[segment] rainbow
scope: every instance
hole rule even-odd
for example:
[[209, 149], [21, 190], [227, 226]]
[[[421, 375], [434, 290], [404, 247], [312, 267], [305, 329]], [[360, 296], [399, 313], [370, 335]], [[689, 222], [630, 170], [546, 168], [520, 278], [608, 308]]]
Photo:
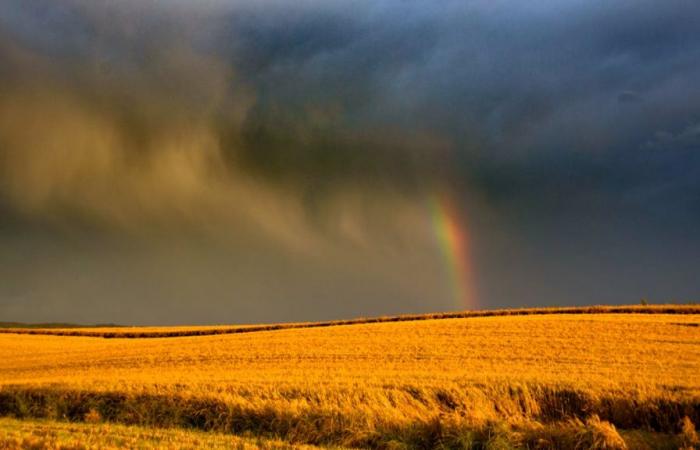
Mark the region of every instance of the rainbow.
[[471, 260], [468, 232], [460, 213], [455, 207], [449, 196], [445, 195], [434, 194], [429, 197], [429, 205], [432, 228], [442, 255], [456, 307], [460, 309], [476, 309], [477, 303], [473, 273], [473, 266]]

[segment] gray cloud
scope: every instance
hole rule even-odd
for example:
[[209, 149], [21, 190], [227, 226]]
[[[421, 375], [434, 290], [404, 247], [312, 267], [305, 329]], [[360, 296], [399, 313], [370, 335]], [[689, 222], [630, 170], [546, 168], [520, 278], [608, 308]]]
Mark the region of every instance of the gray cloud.
[[[697, 296], [698, 283], [683, 274], [697, 263], [699, 240], [690, 232], [700, 221], [700, 162], [696, 129], [700, 119], [700, 5], [689, 0], [627, 2], [540, 1], [524, 5], [502, 1], [441, 2], [395, 1], [341, 3], [265, 1], [90, 2], [77, 0], [23, 2], [11, 0], [0, 5], [0, 237], [5, 248], [1, 278], [0, 312], [45, 321], [66, 307], [65, 321], [81, 309], [81, 320], [118, 321], [113, 305], [148, 298], [152, 309], [140, 320], [136, 312], [120, 316], [127, 321], [159, 321], [156, 311], [171, 298], [181, 299], [167, 323], [192, 317], [199, 291], [212, 300], [198, 320], [207, 322], [228, 309], [246, 320], [304, 319], [453, 308], [430, 233], [425, 200], [437, 191], [450, 193], [469, 220], [483, 306], [627, 301], [648, 295]], [[674, 259], [668, 263], [621, 270], [623, 262]], [[171, 255], [167, 242], [180, 242], [182, 253]], [[125, 301], [115, 284], [129, 285]], [[619, 278], [620, 288], [608, 289]]]

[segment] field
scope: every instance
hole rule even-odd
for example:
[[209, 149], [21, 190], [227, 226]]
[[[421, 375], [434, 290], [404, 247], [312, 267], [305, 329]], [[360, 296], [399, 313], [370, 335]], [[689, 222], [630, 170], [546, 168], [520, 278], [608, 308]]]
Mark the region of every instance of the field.
[[[0, 418], [0, 449], [28, 448], [35, 449], [81, 449], [88, 448], [111, 449], [136, 448], [143, 449], [170, 449], [193, 448], [251, 450], [262, 448], [282, 450], [292, 448], [291, 444], [277, 440], [242, 438], [227, 434], [191, 430], [154, 428], [97, 423], [74, 423], [40, 420], [20, 420], [8, 418]], [[305, 450], [313, 450], [316, 446], [293, 446]]]
[[[693, 306], [542, 311], [532, 310], [528, 313], [413, 316], [337, 323], [264, 326], [239, 332], [240, 327], [61, 329], [14, 329], [0, 335], [0, 415], [23, 420], [3, 419], [0, 432], [5, 442], [20, 442], [42, 430], [73, 430], [79, 437], [95, 427], [107, 428], [102, 437], [130, 435], [128, 429], [138, 429], [146, 442], [169, 442], [168, 433], [191, 434], [191, 438], [176, 438], [181, 444], [211, 438], [213, 447], [220, 440], [243, 436], [235, 445], [272, 446], [284, 443], [340, 447], [425, 448], [672, 448], [700, 446], [693, 426], [700, 422], [700, 308]], [[113, 445], [92, 443], [96, 448]]]

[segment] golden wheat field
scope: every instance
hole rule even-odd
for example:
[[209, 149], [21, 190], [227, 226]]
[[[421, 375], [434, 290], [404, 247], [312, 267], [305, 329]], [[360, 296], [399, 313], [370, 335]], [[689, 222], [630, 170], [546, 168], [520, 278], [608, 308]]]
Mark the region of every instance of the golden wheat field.
[[[247, 436], [240, 444], [266, 446], [265, 442], [339, 447], [408, 448], [691, 448], [700, 444], [693, 427], [700, 422], [700, 314], [696, 307], [678, 307], [673, 314], [651, 308], [631, 313], [571, 313], [439, 318], [277, 329], [237, 333], [173, 337], [113, 338], [6, 333], [0, 334], [0, 415], [23, 419], [19, 422], [3, 422], [0, 432], [9, 448], [42, 427], [62, 431], [66, 421], [94, 423], [75, 427], [79, 435], [90, 427], [136, 426], [147, 429], [175, 428], [167, 433], [198, 433], [193, 439], [202, 444], [210, 435], [214, 447], [222, 433]], [[7, 437], [15, 423], [25, 427]], [[201, 447], [183, 438], [182, 446]], [[63, 422], [31, 422], [39, 418]]]

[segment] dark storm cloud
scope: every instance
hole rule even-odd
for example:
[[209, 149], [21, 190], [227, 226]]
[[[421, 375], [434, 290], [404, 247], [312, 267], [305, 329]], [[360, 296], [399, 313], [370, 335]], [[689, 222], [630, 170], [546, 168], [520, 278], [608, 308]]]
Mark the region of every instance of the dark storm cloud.
[[[48, 60], [37, 71], [48, 70], [82, 100], [115, 115], [130, 148], [142, 147], [160, 125], [178, 114], [205, 119], [229, 160], [277, 178], [313, 179], [324, 185], [342, 179], [388, 179], [394, 183], [424, 181], [426, 177], [444, 177], [457, 163], [456, 179], [481, 178], [482, 166], [518, 163], [535, 155], [541, 167], [573, 164], [596, 165], [607, 158], [619, 159], [619, 152], [633, 152], [660, 130], [673, 129], [700, 116], [700, 91], [694, 84], [700, 72], [700, 7], [693, 1], [663, 2], [538, 2], [527, 7], [507, 2], [359, 2], [349, 5], [308, 2], [295, 7], [283, 2], [135, 3], [110, 4], [81, 2], [6, 3], [2, 12], [5, 41]], [[24, 79], [26, 72], [10, 63], [8, 71]]]
[[[148, 321], [157, 316], [158, 305], [178, 297], [181, 306], [167, 322], [192, 317], [199, 287], [211, 299], [211, 314], [226, 311], [229, 291], [239, 292], [236, 313], [243, 317], [285, 319], [284, 313], [265, 316], [270, 309], [291, 313], [300, 304], [298, 319], [446, 308], [438, 270], [423, 272], [427, 261], [433, 263], [425, 214], [425, 197], [437, 190], [450, 192], [469, 217], [485, 306], [626, 300], [646, 293], [697, 294], [698, 285], [685, 276], [698, 261], [699, 239], [692, 233], [700, 221], [700, 3], [693, 1], [7, 1], [0, 3], [0, 238], [8, 250], [2, 255], [3, 278], [11, 279], [0, 291], [6, 311], [29, 317], [29, 311], [46, 311], [41, 321], [79, 296], [106, 297], [92, 306], [81, 302], [84, 320], [119, 321], [113, 306], [120, 301], [135, 306], [139, 298], [153, 298]], [[618, 270], [627, 260], [678, 260], [656, 267]], [[591, 299], [605, 285], [621, 283], [602, 297]], [[158, 240], [181, 242], [181, 254]], [[129, 285], [130, 304], [115, 285]], [[436, 300], [420, 303], [434, 291]]]
[[[674, 128], [700, 115], [700, 92], [695, 81], [700, 75], [700, 6], [693, 2], [542, 2], [521, 7], [509, 2], [482, 2], [433, 4], [417, 2], [354, 5], [352, 12], [344, 8], [289, 14], [284, 5], [270, 11], [261, 26], [252, 12], [235, 15], [230, 28], [235, 48], [232, 59], [257, 91], [259, 98], [244, 126], [242, 158], [257, 169], [299, 173], [323, 178], [338, 173], [378, 174], [395, 168], [404, 176], [423, 169], [443, 177], [445, 165], [458, 168], [451, 176], [482, 184], [489, 194], [508, 189], [510, 199], [559, 186], [560, 196], [568, 190], [606, 189], [613, 195], [641, 184], [664, 182], [651, 176], [655, 164], [669, 164], [638, 155], [639, 148], [659, 128]], [[441, 153], [423, 141], [419, 147], [429, 156], [419, 155], [409, 146], [416, 128], [443, 143]], [[512, 173], [512, 177], [491, 177], [491, 172]], [[683, 165], [688, 155], [678, 155], [676, 164]]]

